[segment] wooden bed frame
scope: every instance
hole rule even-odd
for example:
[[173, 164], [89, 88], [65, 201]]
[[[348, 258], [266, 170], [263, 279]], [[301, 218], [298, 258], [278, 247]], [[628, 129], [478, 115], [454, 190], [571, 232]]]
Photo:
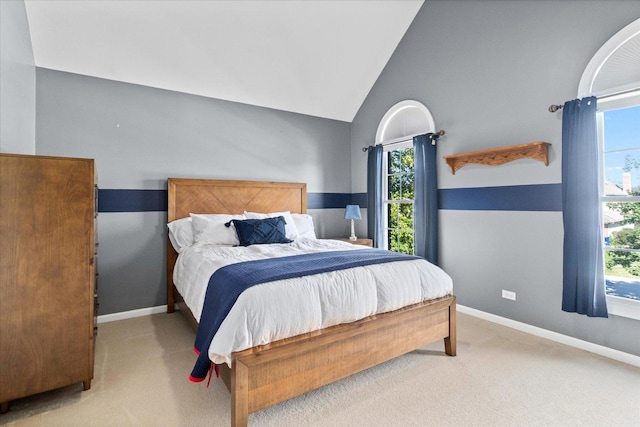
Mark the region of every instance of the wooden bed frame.
[[[445, 353], [450, 356], [456, 356], [456, 299], [452, 296], [412, 305], [392, 312], [372, 316], [352, 323], [338, 325], [269, 344], [233, 353], [232, 368], [222, 365], [221, 376], [231, 393], [231, 426], [247, 426], [249, 413], [271, 406], [379, 364], [444, 338]], [[247, 181], [213, 180], [170, 178], [168, 182], [168, 221], [186, 217], [191, 213], [226, 213], [290, 211], [294, 213], [306, 213], [306, 184]], [[168, 241], [167, 271], [168, 287], [168, 313], [182, 300], [173, 283], [173, 269], [178, 255]], [[185, 304], [180, 304], [180, 310], [195, 330], [198, 324]]]

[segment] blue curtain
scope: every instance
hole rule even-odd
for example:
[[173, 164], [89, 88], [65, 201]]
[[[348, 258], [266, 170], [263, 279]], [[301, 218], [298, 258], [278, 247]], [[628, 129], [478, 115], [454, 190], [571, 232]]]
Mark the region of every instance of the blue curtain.
[[415, 164], [414, 230], [415, 228], [414, 248], [415, 254], [423, 257], [434, 264], [438, 265], [438, 210], [436, 156], [436, 145], [432, 143], [431, 133], [414, 137], [413, 141]]
[[382, 192], [383, 186], [383, 149], [382, 145], [368, 146], [367, 180], [367, 195], [368, 199], [367, 212], [367, 218], [368, 236], [373, 239], [375, 247], [380, 248], [384, 233], [383, 226], [383, 196]]
[[563, 260], [563, 289], [562, 310], [586, 315], [590, 317], [608, 317], [605, 294], [601, 208], [599, 189], [599, 152], [597, 136], [596, 116], [597, 100], [594, 96], [579, 100], [568, 101], [564, 104], [562, 123], [562, 196], [564, 235]]

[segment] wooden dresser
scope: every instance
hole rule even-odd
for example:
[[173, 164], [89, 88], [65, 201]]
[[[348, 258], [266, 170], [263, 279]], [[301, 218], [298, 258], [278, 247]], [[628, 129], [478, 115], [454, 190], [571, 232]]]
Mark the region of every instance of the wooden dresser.
[[94, 160], [21, 155], [0, 154], [0, 409], [6, 413], [12, 400], [80, 382], [85, 390], [90, 388], [94, 368], [95, 286], [95, 232], [96, 198]]

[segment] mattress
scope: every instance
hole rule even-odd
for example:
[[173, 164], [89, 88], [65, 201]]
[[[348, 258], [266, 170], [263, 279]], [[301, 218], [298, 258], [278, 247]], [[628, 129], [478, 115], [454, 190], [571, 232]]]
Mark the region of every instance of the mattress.
[[[415, 259], [367, 266], [266, 283], [251, 287], [242, 293], [214, 336], [208, 351], [211, 361], [218, 364], [225, 363], [231, 366], [233, 352], [238, 351], [342, 323], [352, 322], [372, 315], [395, 310], [405, 306], [453, 294], [452, 279], [441, 269], [423, 259]], [[302, 238], [288, 244], [253, 245], [249, 247], [205, 245], [197, 244], [183, 249], [179, 255], [174, 270], [174, 284], [198, 322], [202, 313], [206, 290], [210, 277], [218, 268], [234, 263], [262, 259], [325, 251], [366, 250], [366, 247], [335, 240], [311, 239]]]

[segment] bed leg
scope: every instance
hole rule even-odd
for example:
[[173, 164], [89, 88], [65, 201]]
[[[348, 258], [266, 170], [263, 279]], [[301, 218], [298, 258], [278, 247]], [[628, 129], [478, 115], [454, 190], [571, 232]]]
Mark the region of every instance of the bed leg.
[[167, 313], [173, 313], [175, 310], [175, 302], [173, 290], [173, 285], [171, 282], [169, 285], [168, 283], [169, 289], [167, 295]]
[[231, 375], [231, 423], [232, 427], [246, 427], [248, 423], [248, 367], [236, 359], [234, 359]]
[[167, 242], [167, 304], [167, 313], [173, 313], [175, 308], [175, 287], [173, 281], [173, 274], [174, 266], [177, 260], [177, 254], [169, 240]]
[[445, 349], [445, 353], [450, 356], [456, 356], [456, 301], [454, 300], [449, 308], [449, 336], [444, 339]]

